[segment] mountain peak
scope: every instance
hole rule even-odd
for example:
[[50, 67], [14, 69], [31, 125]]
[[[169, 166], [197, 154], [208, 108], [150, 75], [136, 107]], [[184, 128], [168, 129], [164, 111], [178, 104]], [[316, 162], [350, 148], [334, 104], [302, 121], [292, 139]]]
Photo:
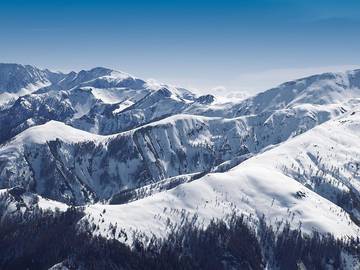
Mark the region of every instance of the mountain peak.
[[10, 93], [15, 93], [28, 88], [26, 92], [30, 92], [37, 87], [42, 86], [49, 85], [50, 82], [47, 76], [47, 72], [30, 65], [25, 65], [10, 63], [0, 63], [0, 94], [5, 92]]

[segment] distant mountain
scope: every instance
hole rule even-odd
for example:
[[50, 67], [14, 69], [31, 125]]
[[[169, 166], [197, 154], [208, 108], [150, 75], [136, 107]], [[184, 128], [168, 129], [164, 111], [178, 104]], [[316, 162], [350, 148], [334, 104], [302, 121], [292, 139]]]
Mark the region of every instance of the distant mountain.
[[55, 73], [48, 70], [42, 70], [30, 65], [8, 64], [4, 64], [0, 63], [0, 106], [14, 100], [20, 96], [22, 96], [34, 92], [40, 88], [48, 86], [61, 80], [65, 75], [60, 73]]
[[[42, 124], [50, 120], [62, 121], [81, 129], [101, 134], [111, 134], [130, 129], [149, 122], [175, 113], [182, 110], [174, 109], [181, 107], [188, 102], [195, 99], [195, 95], [186, 89], [170, 87], [162, 84], [155, 87], [142, 80], [125, 73], [100, 67], [85, 71], [71, 72], [67, 74], [52, 72], [48, 70], [41, 70], [34, 67], [12, 64], [0, 64], [0, 73], [5, 76], [0, 77], [0, 87], [0, 94], [0, 124], [4, 130], [0, 134], [0, 143], [8, 139], [29, 127], [38, 124]], [[140, 112], [146, 109], [150, 112], [146, 114]], [[164, 106], [169, 106], [166, 110]], [[132, 109], [126, 111], [128, 107]], [[9, 115], [14, 116], [9, 119]], [[172, 103], [170, 107], [168, 102]]]
[[49, 85], [56, 81], [61, 79], [62, 75], [60, 74], [53, 73], [47, 70], [42, 70], [30, 65], [6, 64], [0, 64], [0, 93], [6, 93], [4, 92], [13, 93], [17, 93], [19, 92], [23, 94], [30, 93], [36, 89], [45, 86]]

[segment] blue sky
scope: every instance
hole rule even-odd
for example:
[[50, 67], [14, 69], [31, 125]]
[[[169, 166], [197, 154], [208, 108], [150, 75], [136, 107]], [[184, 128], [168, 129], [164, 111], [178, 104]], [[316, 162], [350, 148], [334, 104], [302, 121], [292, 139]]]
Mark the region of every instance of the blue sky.
[[199, 89], [204, 92], [220, 89], [254, 92], [268, 88], [286, 80], [325, 71], [350, 69], [360, 66], [360, 1], [356, 0], [204, 0], [131, 1], [52, 0], [0, 0], [0, 61], [33, 64], [41, 67], [64, 71], [103, 66], [125, 71], [145, 79], [152, 78], [168, 83]]

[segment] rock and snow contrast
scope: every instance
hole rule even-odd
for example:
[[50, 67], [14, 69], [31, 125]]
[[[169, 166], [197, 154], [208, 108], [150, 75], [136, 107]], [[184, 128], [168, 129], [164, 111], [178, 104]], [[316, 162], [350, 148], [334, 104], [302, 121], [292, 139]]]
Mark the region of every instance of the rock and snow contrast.
[[166, 237], [187, 220], [196, 219], [194, 224], [205, 227], [214, 219], [225, 220], [234, 213], [247, 216], [255, 227], [264, 219], [270, 227], [288, 223], [292, 229], [300, 229], [305, 233], [316, 231], [322, 234], [330, 233], [336, 237], [358, 237], [360, 233], [360, 70], [338, 73], [326, 73], [292, 81], [250, 97], [232, 102], [212, 95], [199, 96], [185, 89], [146, 81], [122, 72], [101, 68], [67, 73], [53, 72], [26, 65], [0, 64], [0, 184], [1, 194], [9, 192], [13, 198], [4, 205], [7, 214], [37, 206], [43, 209], [66, 211], [69, 206], [83, 207], [85, 214], [78, 223], [79, 230], [91, 226], [93, 235], [99, 235], [132, 245], [135, 235]]

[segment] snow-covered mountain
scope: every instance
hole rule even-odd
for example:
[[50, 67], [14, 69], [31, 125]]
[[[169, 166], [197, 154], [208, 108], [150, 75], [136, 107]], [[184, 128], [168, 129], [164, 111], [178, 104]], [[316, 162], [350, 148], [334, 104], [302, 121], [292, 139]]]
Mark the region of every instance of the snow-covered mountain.
[[60, 80], [64, 75], [60, 73], [54, 73], [48, 70], [42, 70], [30, 65], [6, 64], [0, 64], [0, 106], [14, 100], [20, 96], [28, 94], [34, 92], [40, 88], [45, 87]]
[[125, 73], [105, 68], [97, 68], [64, 74], [15, 64], [0, 64], [0, 189], [19, 188], [27, 196], [32, 193], [60, 204], [87, 205], [82, 222], [92, 224], [96, 229], [93, 233], [109, 237], [109, 231], [116, 222], [120, 241], [131, 243], [131, 238], [123, 239], [120, 232], [138, 232], [150, 235], [165, 236], [185, 220], [197, 216], [197, 225], [206, 225], [214, 218], [224, 219], [233, 212], [251, 217], [255, 225], [263, 217], [274, 226], [280, 221], [289, 222], [293, 228], [301, 227], [306, 233], [315, 230], [325, 233], [329, 232], [337, 236], [356, 236], [360, 234], [359, 138], [360, 130], [360, 70], [338, 73], [326, 73], [292, 81], [243, 100], [227, 101], [212, 95], [197, 96], [186, 89], [148, 82]]
[[[99, 134], [111, 134], [121, 132], [182, 111], [186, 104], [194, 101], [197, 97], [188, 90], [160, 84], [155, 85], [122, 72], [99, 67], [89, 70], [83, 70], [66, 74], [53, 72], [46, 70], [41, 70], [31, 66], [25, 66], [13, 64], [1, 64], [0, 73], [3, 69], [4, 77], [0, 77], [0, 91], [1, 95], [0, 100], [0, 121], [3, 131], [0, 135], [0, 143], [8, 139], [31, 126], [44, 123], [50, 120], [55, 120], [65, 122], [77, 128]], [[16, 119], [9, 119], [9, 115], [13, 115]]]
[[[245, 141], [247, 136], [246, 128], [241, 120], [226, 120], [219, 118], [210, 118], [201, 116], [177, 115], [129, 131], [113, 135], [103, 136], [94, 134], [79, 130], [56, 121], [52, 121], [29, 128], [3, 145], [0, 150], [0, 161], [1, 165], [0, 182], [3, 187], [15, 186], [20, 184], [25, 185], [31, 190], [48, 197], [68, 202], [81, 203], [98, 199], [108, 199], [115, 194], [125, 189], [141, 186], [171, 177], [192, 173], [199, 173], [209, 171], [213, 167], [236, 156], [241, 156], [249, 153]], [[239, 143], [242, 138], [245, 143]]]
[[16, 93], [22, 90], [24, 95], [28, 89], [29, 94], [31, 91], [36, 89], [50, 84], [61, 78], [61, 74], [57, 75], [47, 70], [42, 70], [30, 65], [6, 64], [0, 64], [0, 93]]
[[[109, 237], [109, 224], [117, 223], [119, 232], [123, 230], [130, 232], [140, 231], [145, 232], [149, 237], [153, 234], [164, 236], [190, 216], [196, 215], [200, 224], [208, 224], [212, 218], [224, 218], [234, 211], [251, 215], [256, 219], [260, 219], [264, 214], [269, 222], [275, 223], [281, 220], [290, 220], [293, 226], [301, 226], [303, 230], [308, 231], [315, 229], [322, 232], [330, 232], [337, 235], [359, 236], [360, 232], [359, 224], [360, 219], [359, 210], [360, 194], [359, 169], [357, 158], [359, 154], [359, 141], [360, 112], [356, 111], [329, 121], [307, 132], [272, 149], [252, 157], [226, 172], [216, 173], [210, 173], [194, 181], [189, 181], [168, 191], [160, 192], [132, 202], [119, 205], [110, 205], [96, 204], [87, 207], [87, 218], [99, 226], [97, 233]], [[98, 219], [106, 221], [98, 223]]]

